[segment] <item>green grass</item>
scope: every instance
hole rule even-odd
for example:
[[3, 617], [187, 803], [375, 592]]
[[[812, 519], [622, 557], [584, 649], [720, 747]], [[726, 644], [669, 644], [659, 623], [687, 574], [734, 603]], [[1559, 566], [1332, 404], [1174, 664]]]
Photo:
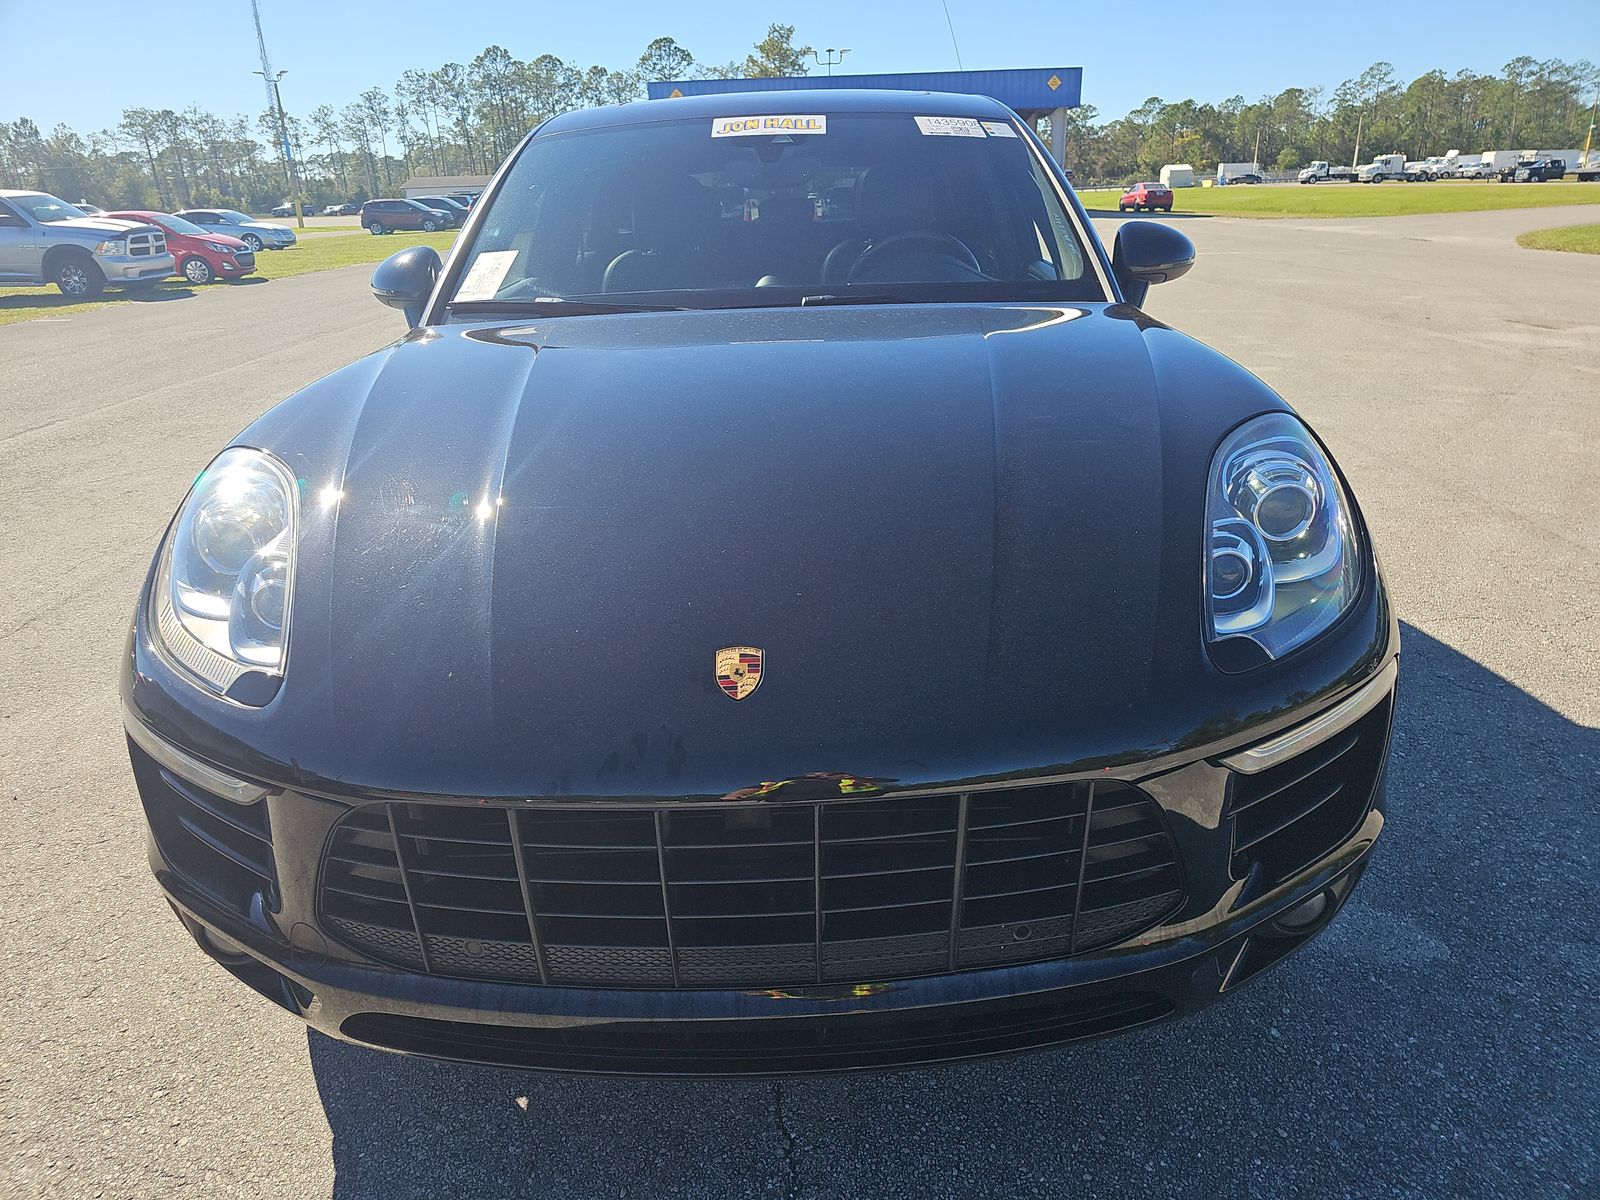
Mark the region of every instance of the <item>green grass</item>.
[[[270, 281], [336, 268], [375, 263], [410, 245], [431, 245], [443, 254], [453, 244], [455, 232], [399, 234], [378, 237], [363, 233], [302, 240], [293, 250], [263, 251], [256, 256], [258, 277]], [[57, 318], [105, 307], [178, 302], [203, 303], [206, 296], [239, 284], [221, 283], [196, 288], [175, 277], [164, 282], [150, 293], [138, 295], [112, 290], [90, 301], [74, 300], [60, 294], [53, 285], [42, 288], [0, 288], [0, 325], [47, 317]]]
[[[1181, 189], [1175, 190], [1175, 211], [1262, 218], [1304, 217], [1315, 218], [1365, 217], [1472, 211], [1600, 203], [1600, 183], [1565, 182], [1506, 184], [1477, 181], [1466, 182], [1355, 184], [1332, 183], [1301, 186], [1247, 186]], [[1082, 193], [1088, 206], [1114, 209], [1120, 190], [1111, 189]]]
[[1516, 239], [1518, 245], [1529, 249], [1563, 251], [1591, 254], [1600, 254], [1600, 224], [1561, 227], [1524, 233]]

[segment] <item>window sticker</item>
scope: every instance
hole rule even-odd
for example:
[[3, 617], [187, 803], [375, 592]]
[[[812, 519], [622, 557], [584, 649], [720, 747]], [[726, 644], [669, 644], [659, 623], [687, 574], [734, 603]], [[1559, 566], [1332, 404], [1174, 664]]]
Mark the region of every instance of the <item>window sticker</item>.
[[518, 254], [516, 250], [486, 251], [479, 254], [457, 290], [455, 299], [461, 301], [485, 300], [494, 298]]
[[713, 118], [711, 133], [712, 138], [782, 134], [826, 134], [826, 115], [772, 114], [742, 117]]
[[1014, 138], [1018, 136], [1013, 126], [1006, 122], [1000, 121], [982, 121], [980, 126], [991, 136], [1006, 138]]
[[986, 136], [983, 126], [974, 118], [944, 116], [927, 116], [917, 115], [915, 120], [921, 133], [926, 136], [950, 136], [982, 138]]

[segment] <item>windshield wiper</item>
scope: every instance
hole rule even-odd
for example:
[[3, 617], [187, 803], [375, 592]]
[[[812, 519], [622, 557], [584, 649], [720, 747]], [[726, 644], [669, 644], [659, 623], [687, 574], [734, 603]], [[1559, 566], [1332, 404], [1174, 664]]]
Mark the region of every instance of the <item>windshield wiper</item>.
[[533, 314], [547, 316], [602, 315], [616, 313], [682, 311], [690, 311], [682, 306], [644, 304], [548, 297], [536, 297], [520, 300], [496, 299], [451, 301], [447, 307], [453, 312]]
[[801, 298], [800, 305], [805, 306], [827, 306], [838, 305], [919, 303], [925, 301], [914, 301], [904, 296], [880, 293], [845, 294], [824, 294], [808, 295]]

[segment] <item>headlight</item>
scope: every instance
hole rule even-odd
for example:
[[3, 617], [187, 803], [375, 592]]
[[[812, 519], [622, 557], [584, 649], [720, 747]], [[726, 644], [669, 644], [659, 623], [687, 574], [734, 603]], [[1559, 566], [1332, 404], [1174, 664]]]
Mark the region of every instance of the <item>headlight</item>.
[[102, 256], [113, 256], [125, 253], [123, 241], [108, 240], [98, 243], [94, 248], [94, 254]]
[[254, 449], [232, 448], [221, 453], [196, 481], [163, 550], [153, 598], [157, 636], [173, 658], [213, 691], [244, 703], [262, 705], [275, 695], [283, 675], [292, 602], [296, 538], [297, 485], [291, 473], [274, 457]]
[[1304, 426], [1289, 414], [1275, 413], [1255, 418], [1233, 431], [1215, 454], [1208, 483], [1206, 584], [1205, 598], [1209, 639], [1214, 643], [1247, 638], [1274, 660], [1327, 630], [1354, 601], [1360, 582], [1360, 553], [1349, 505], [1330, 463]]
[[228, 246], [216, 243], [206, 243], [207, 248], [213, 252], [225, 255], [230, 255], [234, 253], [234, 249]]

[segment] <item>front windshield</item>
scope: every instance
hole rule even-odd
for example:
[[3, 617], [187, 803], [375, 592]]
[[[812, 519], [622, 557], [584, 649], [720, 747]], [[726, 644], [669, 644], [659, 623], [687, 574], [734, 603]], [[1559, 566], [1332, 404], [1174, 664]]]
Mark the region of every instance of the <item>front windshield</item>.
[[51, 223], [89, 216], [80, 209], [53, 196], [42, 194], [26, 194], [9, 197], [10, 203], [32, 216], [34, 220], [44, 223]]
[[246, 214], [233, 210], [220, 210], [220, 215], [229, 222], [234, 223], [248, 223], [253, 221], [253, 218]]
[[1018, 127], [1010, 122], [905, 114], [817, 115], [678, 119], [536, 137], [520, 155], [489, 207], [454, 289], [452, 305], [567, 299], [693, 307], [739, 307], [813, 300], [1089, 300], [1105, 298], [1070, 212]]
[[171, 232], [186, 235], [206, 235], [207, 231], [201, 227], [182, 217], [174, 215], [163, 215], [155, 222]]

